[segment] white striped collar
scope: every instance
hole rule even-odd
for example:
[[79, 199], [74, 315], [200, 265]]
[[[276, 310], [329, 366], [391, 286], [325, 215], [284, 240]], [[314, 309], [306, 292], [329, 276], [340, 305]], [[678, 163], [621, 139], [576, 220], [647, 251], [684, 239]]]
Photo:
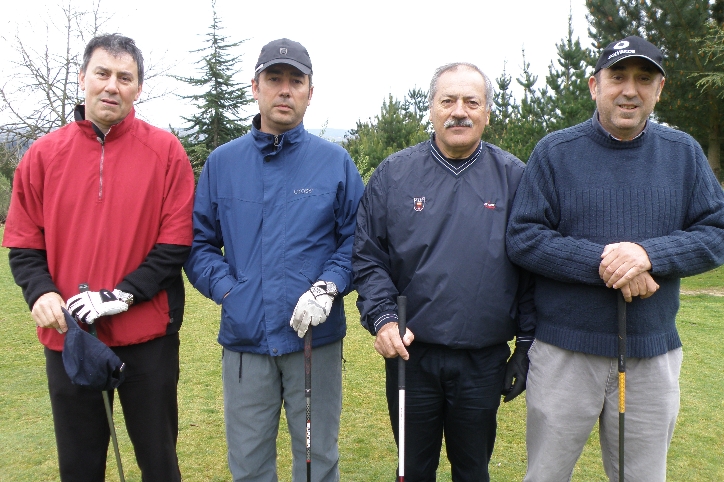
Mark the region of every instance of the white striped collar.
[[434, 133], [431, 140], [431, 152], [435, 160], [443, 167], [457, 177], [460, 175], [477, 161], [482, 151], [482, 140], [478, 145], [477, 149], [466, 159], [454, 160], [454, 161], [447, 158], [442, 154], [436, 145]]

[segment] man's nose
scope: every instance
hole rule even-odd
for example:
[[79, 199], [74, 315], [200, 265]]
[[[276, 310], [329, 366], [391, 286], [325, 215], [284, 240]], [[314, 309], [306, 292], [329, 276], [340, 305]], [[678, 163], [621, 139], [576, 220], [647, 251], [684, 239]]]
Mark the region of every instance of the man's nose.
[[459, 99], [455, 104], [453, 109], [451, 113], [452, 116], [458, 118], [464, 118], [468, 117], [466, 110], [464, 108], [464, 103], [462, 99]]

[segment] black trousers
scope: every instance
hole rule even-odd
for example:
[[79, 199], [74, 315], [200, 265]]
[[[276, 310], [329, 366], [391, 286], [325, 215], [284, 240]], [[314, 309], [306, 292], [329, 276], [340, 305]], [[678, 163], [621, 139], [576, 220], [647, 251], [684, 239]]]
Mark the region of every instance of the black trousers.
[[[144, 482], [181, 480], [176, 451], [178, 428], [177, 388], [179, 376], [179, 334], [175, 333], [136, 345], [112, 348], [126, 365], [124, 382], [117, 389], [128, 432]], [[64, 369], [61, 353], [45, 348], [46, 368], [59, 459], [60, 479], [64, 482], [101, 482], [105, 480], [106, 462], [110, 433], [101, 392], [87, 389], [72, 384]], [[113, 405], [113, 392], [108, 393]]]
[[[444, 346], [414, 342], [408, 349], [411, 358], [406, 362], [405, 431], [405, 480], [411, 482], [435, 482], [444, 433], [448, 458], [451, 464], [452, 480], [456, 482], [489, 482], [488, 465], [493, 452], [497, 426], [496, 417], [500, 401], [507, 359], [510, 353], [507, 343], [475, 350], [453, 349]], [[396, 442], [398, 442], [398, 359], [386, 359], [386, 390], [389, 414]]]

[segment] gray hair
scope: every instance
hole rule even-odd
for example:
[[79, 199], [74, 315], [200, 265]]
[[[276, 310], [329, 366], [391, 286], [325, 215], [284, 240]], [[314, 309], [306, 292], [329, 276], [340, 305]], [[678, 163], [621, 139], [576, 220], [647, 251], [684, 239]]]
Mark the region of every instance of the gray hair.
[[472, 63], [462, 62], [457, 62], [444, 65], [436, 69], [433, 75], [430, 85], [428, 97], [428, 101], [431, 107], [437, 90], [438, 81], [442, 74], [451, 71], [456, 71], [461, 67], [476, 71], [483, 77], [485, 84], [485, 106], [487, 111], [491, 112], [494, 100], [494, 92], [492, 84], [489, 78], [482, 70]]
[[90, 40], [85, 49], [81, 68], [81, 72], [85, 74], [88, 65], [92, 56], [96, 49], [102, 49], [114, 56], [119, 56], [125, 53], [130, 55], [137, 65], [138, 71], [138, 84], [142, 86], [144, 78], [144, 72], [143, 57], [141, 52], [135, 44], [134, 40], [116, 33], [97, 36]]

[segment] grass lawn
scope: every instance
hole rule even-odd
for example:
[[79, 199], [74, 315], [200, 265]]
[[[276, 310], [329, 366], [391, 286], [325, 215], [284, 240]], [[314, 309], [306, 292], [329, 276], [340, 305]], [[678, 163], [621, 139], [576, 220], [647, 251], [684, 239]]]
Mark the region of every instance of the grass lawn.
[[[678, 324], [684, 344], [685, 355], [681, 378], [681, 411], [669, 455], [668, 479], [674, 481], [724, 481], [724, 462], [720, 461], [724, 435], [724, 376], [721, 368], [721, 339], [724, 334], [724, 298], [696, 292], [724, 288], [724, 270], [720, 270], [683, 281], [683, 287], [693, 294], [682, 295]], [[58, 480], [56, 454], [44, 367], [44, 360], [27, 307], [9, 272], [6, 249], [0, 249], [0, 456], [0, 481], [53, 481]], [[220, 348], [216, 341], [220, 309], [189, 286], [185, 321], [181, 334], [180, 428], [178, 452], [185, 481], [230, 481], [226, 461], [220, 369]], [[354, 294], [345, 299], [348, 316], [348, 334], [345, 340], [344, 398], [340, 441], [342, 481], [393, 481], [396, 465], [396, 450], [389, 425], [384, 395], [384, 364], [372, 347], [373, 338], [359, 326]], [[491, 480], [502, 482], [521, 480], [525, 471], [525, 407], [524, 396], [500, 408], [498, 438], [491, 466]], [[576, 468], [573, 480], [583, 482], [606, 481], [599, 455], [597, 433], [593, 433]], [[127, 481], [141, 481], [119, 409], [115, 417]], [[281, 481], [290, 481], [290, 454], [288, 436], [283, 426], [280, 437], [278, 465]], [[118, 476], [111, 447], [109, 451], [107, 481], [118, 481]], [[438, 480], [450, 481], [449, 468], [443, 455]]]

